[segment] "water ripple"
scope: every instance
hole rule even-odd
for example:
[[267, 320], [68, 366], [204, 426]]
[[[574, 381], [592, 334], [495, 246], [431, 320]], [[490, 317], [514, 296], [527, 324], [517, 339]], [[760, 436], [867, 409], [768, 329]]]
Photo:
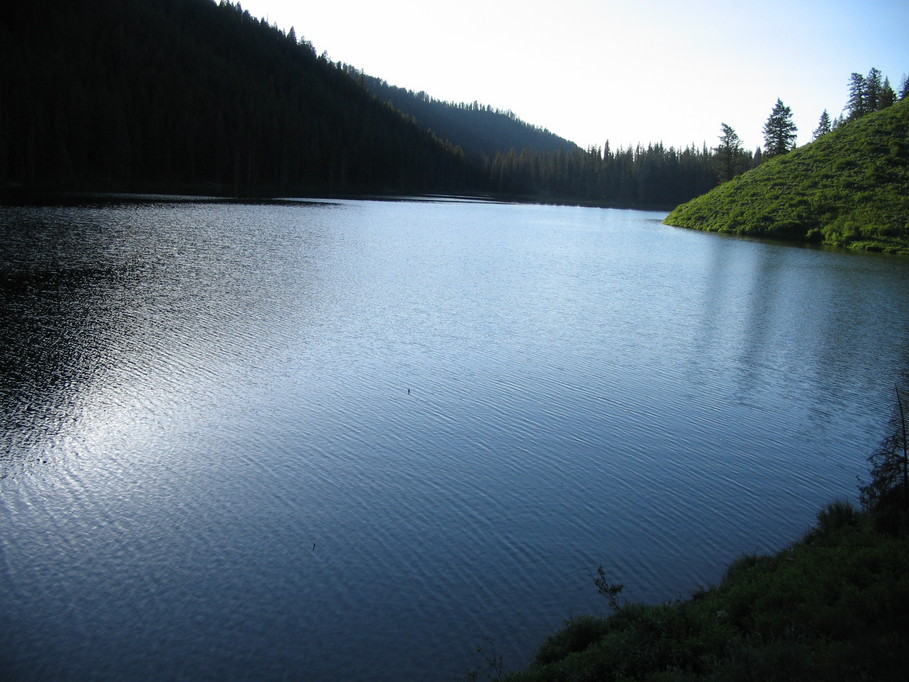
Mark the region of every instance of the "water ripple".
[[[672, 599], [719, 579], [726, 562], [745, 552], [776, 549], [806, 530], [818, 506], [832, 497], [852, 496], [866, 447], [880, 438], [892, 377], [904, 371], [906, 332], [888, 321], [906, 318], [909, 275], [900, 263], [650, 229], [658, 214], [549, 207], [363, 202], [250, 204], [187, 203], [0, 210], [0, 254], [7, 265], [0, 302], [0, 402], [7, 425], [0, 444], [0, 632], [11, 653], [4, 672], [50, 678], [219, 677], [362, 679], [393, 668], [405, 679], [452, 679], [480, 663], [472, 654], [490, 635], [509, 666], [524, 664], [537, 644], [571, 615], [603, 609], [592, 581], [599, 564], [631, 600]], [[867, 314], [850, 314], [861, 290]]]

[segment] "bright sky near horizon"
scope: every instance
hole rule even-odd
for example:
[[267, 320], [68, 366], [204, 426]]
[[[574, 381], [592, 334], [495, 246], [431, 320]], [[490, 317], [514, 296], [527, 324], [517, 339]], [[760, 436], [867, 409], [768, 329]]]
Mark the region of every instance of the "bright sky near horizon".
[[510, 110], [526, 122], [547, 129], [586, 148], [609, 141], [613, 148], [661, 141], [667, 146], [716, 145], [722, 122], [733, 127], [749, 150], [763, 145], [762, 128], [778, 97], [791, 108], [801, 144], [809, 142], [824, 108], [835, 119], [846, 105], [850, 73], [879, 69], [897, 92], [909, 70], [909, 0], [888, 0], [561, 0], [552, 3], [521, 0], [463, 0], [441, 3], [430, 0], [240, 0], [245, 10], [309, 41], [317, 51], [401, 87], [447, 101], [472, 102]]

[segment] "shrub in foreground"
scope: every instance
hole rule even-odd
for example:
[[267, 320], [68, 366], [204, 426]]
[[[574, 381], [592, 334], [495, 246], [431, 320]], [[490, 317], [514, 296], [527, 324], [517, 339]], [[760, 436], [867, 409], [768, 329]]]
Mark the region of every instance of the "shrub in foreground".
[[745, 556], [733, 563], [719, 586], [700, 592], [690, 600], [657, 605], [625, 604], [607, 618], [585, 616], [571, 620], [563, 630], [549, 638], [539, 650], [533, 667], [508, 679], [519, 680], [835, 680], [852, 679], [909, 680], [909, 659], [902, 654], [902, 643], [909, 640], [909, 540], [876, 530], [868, 513], [860, 513], [849, 503], [837, 502], [820, 511], [816, 527], [799, 542], [772, 556]]

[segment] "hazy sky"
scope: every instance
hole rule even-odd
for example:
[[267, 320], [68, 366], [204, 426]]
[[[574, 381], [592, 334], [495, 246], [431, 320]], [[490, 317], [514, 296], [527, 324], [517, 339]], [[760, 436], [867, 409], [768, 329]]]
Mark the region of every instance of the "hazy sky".
[[609, 140], [613, 147], [661, 141], [667, 146], [716, 145], [722, 122], [733, 126], [749, 150], [763, 145], [762, 127], [778, 97], [792, 109], [801, 144], [809, 141], [823, 109], [837, 117], [847, 101], [849, 74], [879, 68], [897, 91], [909, 69], [909, 0], [550, 0], [463, 0], [441, 3], [428, 0], [240, 0], [245, 10], [311, 42], [317, 51], [403, 88], [426, 92], [436, 99], [487, 104], [516, 113], [522, 120], [550, 130], [585, 147]]

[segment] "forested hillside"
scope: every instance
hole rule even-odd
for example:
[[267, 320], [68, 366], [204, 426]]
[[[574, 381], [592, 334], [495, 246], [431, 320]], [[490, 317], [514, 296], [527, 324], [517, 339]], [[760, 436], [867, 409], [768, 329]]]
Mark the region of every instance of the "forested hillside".
[[716, 152], [708, 147], [679, 149], [656, 144], [615, 150], [606, 145], [585, 150], [546, 131], [479, 104], [452, 106], [372, 81], [350, 68], [316, 55], [311, 44], [249, 15], [237, 4], [207, 0], [30, 0], [7, 7], [0, 19], [0, 198], [13, 192], [108, 191], [302, 196], [320, 193], [483, 193], [523, 199], [619, 206], [667, 208], [701, 194], [718, 183]]
[[713, 231], [815, 242], [852, 248], [909, 253], [909, 99], [905, 98], [885, 108], [856, 117], [819, 137], [815, 142], [769, 160], [758, 167], [675, 209], [666, 219], [667, 224]]
[[[389, 84], [345, 65], [345, 70], [380, 100], [388, 103], [440, 138], [460, 148], [468, 159], [482, 164], [491, 189], [501, 194], [552, 200], [578, 201], [615, 206], [670, 207], [706, 191], [718, 184], [717, 163], [714, 151], [706, 148], [677, 149], [658, 144], [613, 150], [607, 145], [585, 150], [545, 129], [523, 122], [511, 113], [476, 103], [456, 104], [438, 101], [425, 92], [415, 93]], [[752, 157], [743, 151], [742, 167], [751, 166]]]
[[414, 119], [418, 126], [431, 130], [435, 135], [461, 148], [468, 158], [479, 161], [513, 149], [519, 151], [527, 149], [538, 152], [569, 151], [581, 151], [577, 145], [546, 130], [522, 121], [509, 111], [500, 111], [488, 105], [444, 102], [433, 98], [425, 92], [416, 93], [390, 84], [383, 80], [363, 73], [353, 67], [345, 66], [344, 70], [361, 83], [382, 102], [387, 102], [406, 116]]
[[463, 191], [484, 185], [478, 169], [471, 170], [458, 153], [377, 101], [334, 65], [315, 55], [311, 46], [252, 17], [238, 6], [204, 0], [31, 0], [5, 7], [0, 26], [0, 186], [45, 190], [77, 189], [245, 193], [331, 191]]

